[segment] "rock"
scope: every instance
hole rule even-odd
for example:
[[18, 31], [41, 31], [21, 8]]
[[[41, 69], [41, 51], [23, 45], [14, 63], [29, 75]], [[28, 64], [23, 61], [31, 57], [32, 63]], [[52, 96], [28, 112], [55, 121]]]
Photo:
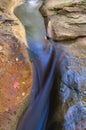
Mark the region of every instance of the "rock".
[[[57, 46], [63, 50], [64, 51], [64, 55], [62, 59], [62, 55], [61, 57], [61, 61], [60, 65], [61, 71], [60, 76], [57, 77], [57, 85], [53, 88], [51, 96], [51, 104], [49, 117], [48, 119], [47, 130], [69, 130], [85, 130], [86, 128], [86, 38], [78, 38], [78, 39], [70, 41], [65, 41], [59, 42]], [[61, 55], [63, 54], [59, 54]]]
[[54, 39], [58, 41], [61, 40], [67, 40], [74, 39], [78, 37], [81, 37], [86, 36], [86, 25], [85, 18], [86, 20], [86, 15], [82, 14], [78, 14], [72, 13], [71, 14], [63, 15], [59, 14], [58, 16], [53, 16], [51, 19], [52, 24], [56, 37]]
[[[16, 130], [16, 127], [18, 123], [20, 117], [23, 111], [25, 110], [29, 103], [29, 98], [31, 90], [32, 82], [33, 82], [32, 73], [33, 73], [32, 66], [29, 59], [27, 51], [27, 47], [25, 46], [26, 42], [24, 36], [24, 30], [22, 26], [15, 16], [11, 12], [15, 5], [20, 1], [16, 1], [12, 0], [11, 1], [7, 0], [2, 0], [4, 1], [0, 1], [0, 129], [3, 130]], [[25, 82], [24, 86], [23, 84], [22, 86], [22, 82]], [[13, 6], [12, 7], [12, 8], [9, 7]], [[2, 8], [3, 6], [3, 10]]]
[[86, 124], [85, 126], [86, 122], [86, 107], [85, 109], [86, 103], [84, 107], [84, 103], [79, 103], [81, 102], [77, 103], [77, 104], [70, 107], [66, 115], [65, 116], [66, 121], [64, 125], [64, 128], [67, 130], [85, 130], [86, 128]]
[[[54, 11], [57, 11], [66, 7], [72, 7], [72, 6], [76, 5], [76, 6], [85, 4], [86, 1], [85, 0], [59, 0], [57, 1], [57, 0], [47, 0], [44, 2], [43, 8], [46, 14], [47, 13], [47, 15], [52, 14], [52, 10], [54, 12]], [[82, 8], [84, 7], [82, 6]], [[76, 8], [75, 6], [74, 8]], [[51, 13], [48, 12], [51, 12]], [[85, 6], [84, 6], [85, 7]], [[79, 9], [80, 10], [80, 9]], [[49, 13], [49, 14], [48, 14]]]
[[14, 7], [18, 5], [19, 4], [21, 4], [23, 0], [16, 0], [18, 1], [14, 0], [2, 0], [4, 1], [0, 1], [0, 10], [2, 11], [11, 13], [12, 10], [13, 12]]
[[[60, 66], [61, 68], [61, 72], [59, 77], [57, 77], [57, 85], [53, 88], [51, 96], [51, 101], [50, 112], [47, 124], [47, 130], [74, 130], [85, 130], [86, 128], [86, 19], [86, 2], [85, 0], [79, 1], [81, 0], [74, 0], [76, 1], [70, 0], [66, 0], [68, 1], [62, 0], [46, 0], [45, 3], [42, 8], [43, 14], [44, 16], [49, 18], [52, 24], [53, 30], [54, 30], [53, 39], [57, 41], [56, 43], [58, 47], [64, 51], [64, 55], [61, 62]], [[58, 53], [60, 52], [57, 49]]]
[[62, 0], [59, 1], [53, 0], [48, 1], [50, 2], [46, 1], [43, 7], [44, 15], [46, 15], [51, 18], [52, 25], [55, 35], [54, 34], [54, 39], [58, 41], [62, 40], [66, 40], [67, 38], [67, 40], [74, 39], [81, 36], [81, 37], [86, 36], [86, 19], [85, 21], [86, 17], [86, 1], [84, 0], [83, 1], [79, 0], [74, 0], [76, 1], [70, 0], [66, 0], [68, 1]]

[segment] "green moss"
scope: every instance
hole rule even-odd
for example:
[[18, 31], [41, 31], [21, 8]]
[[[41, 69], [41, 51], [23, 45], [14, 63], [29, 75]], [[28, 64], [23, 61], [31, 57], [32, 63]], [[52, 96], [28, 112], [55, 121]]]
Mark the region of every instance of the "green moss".
[[71, 3], [67, 1], [65, 1], [64, 4], [64, 6], [69, 6]]

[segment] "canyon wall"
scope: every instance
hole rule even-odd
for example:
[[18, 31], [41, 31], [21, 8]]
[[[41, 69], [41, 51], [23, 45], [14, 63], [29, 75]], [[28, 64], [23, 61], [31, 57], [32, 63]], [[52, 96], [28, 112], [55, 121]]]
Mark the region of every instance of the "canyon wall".
[[[59, 77], [57, 77], [57, 85], [53, 88], [51, 96], [51, 104], [49, 118], [47, 124], [47, 130], [86, 130], [86, 0], [46, 0], [43, 5], [41, 9], [43, 15], [45, 19], [50, 20], [52, 25], [53, 31], [53, 39], [58, 46], [65, 52], [67, 61], [66, 67], [62, 60], [60, 66], [62, 70]], [[24, 29], [22, 25], [14, 15], [13, 12], [14, 7], [15, 7], [23, 2], [20, 0], [0, 0], [0, 69], [0, 108], [0, 130], [16, 130], [16, 126], [19, 118], [21, 114], [26, 108], [29, 103], [29, 97], [31, 90], [33, 78], [33, 73], [32, 66], [29, 59], [26, 48], [27, 46]]]

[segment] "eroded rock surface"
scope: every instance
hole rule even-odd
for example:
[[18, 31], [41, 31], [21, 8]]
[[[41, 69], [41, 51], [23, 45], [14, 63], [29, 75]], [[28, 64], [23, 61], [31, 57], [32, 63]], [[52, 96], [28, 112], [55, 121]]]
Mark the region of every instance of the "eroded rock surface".
[[68, 64], [66, 64], [66, 68], [64, 72], [63, 65], [64, 64], [61, 60], [61, 67], [62, 73], [61, 71], [60, 79], [57, 79], [57, 85], [54, 89], [52, 94], [51, 95], [51, 107], [48, 124], [47, 129], [52, 130], [79, 130], [85, 130], [86, 128], [86, 36], [86, 19], [86, 1], [84, 0], [83, 1], [79, 0], [71, 1], [73, 0], [62, 0], [58, 1], [54, 0], [46, 0], [46, 1], [43, 7], [42, 6], [44, 16], [47, 16], [50, 20], [51, 21], [54, 32], [53, 37], [54, 40], [57, 40], [56, 44], [63, 50], [66, 55], [67, 60]]
[[[14, 5], [15, 7], [14, 2], [17, 4], [19, 2], [17, 1], [12, 1], [14, 3], [10, 3], [12, 2], [10, 1], [4, 0], [2, 1], [0, 1], [0, 130], [15, 130], [20, 116], [29, 103], [29, 98], [31, 90], [33, 78], [32, 77], [32, 66], [29, 59], [29, 56], [28, 56], [25, 44], [26, 42], [24, 36], [24, 32], [23, 28], [19, 23], [19, 22], [15, 16], [10, 11], [10, 6]], [[8, 10], [9, 8], [9, 12]]]
[[65, 40], [76, 39], [74, 38], [79, 37], [82, 36], [80, 37], [86, 36], [86, 1], [84, 0], [83, 1], [79, 0], [62, 0], [58, 1], [54, 0], [48, 0], [50, 1], [46, 2], [43, 8], [44, 8], [45, 15], [47, 15], [51, 18], [52, 24], [54, 31], [55, 35], [54, 39], [59, 40]]

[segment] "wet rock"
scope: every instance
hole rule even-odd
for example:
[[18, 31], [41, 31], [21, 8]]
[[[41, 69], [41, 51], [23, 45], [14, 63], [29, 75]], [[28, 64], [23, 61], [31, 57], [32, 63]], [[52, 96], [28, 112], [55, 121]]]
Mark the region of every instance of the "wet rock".
[[61, 71], [60, 74], [57, 78], [57, 83], [54, 87], [51, 94], [51, 104], [49, 117], [47, 126], [47, 130], [69, 130], [85, 130], [86, 128], [86, 38], [78, 38], [78, 39], [70, 41], [65, 41], [59, 42], [57, 43], [60, 49], [64, 50], [64, 55], [65, 55], [63, 59], [60, 53], [61, 59], [60, 67]]
[[64, 126], [65, 129], [68, 130], [85, 130], [86, 128], [86, 124], [85, 126], [86, 122], [86, 109], [84, 105], [83, 104], [85, 103], [80, 102], [78, 103], [76, 103], [76, 105], [71, 106], [68, 111], [66, 115], [65, 116], [65, 121], [66, 119]]
[[47, 125], [47, 130], [74, 130], [85, 130], [86, 128], [86, 31], [86, 5], [86, 1], [85, 0], [79, 1], [81, 0], [74, 0], [76, 1], [70, 0], [67, 1], [63, 0], [46, 0], [46, 1], [43, 7], [42, 6], [43, 15], [51, 20], [52, 26], [54, 31], [53, 35], [53, 39], [57, 41], [56, 43], [58, 47], [64, 51], [65, 58], [61, 58], [61, 62], [60, 66], [61, 70], [59, 77], [57, 77], [57, 85], [53, 88], [51, 96], [51, 104], [49, 117]]

